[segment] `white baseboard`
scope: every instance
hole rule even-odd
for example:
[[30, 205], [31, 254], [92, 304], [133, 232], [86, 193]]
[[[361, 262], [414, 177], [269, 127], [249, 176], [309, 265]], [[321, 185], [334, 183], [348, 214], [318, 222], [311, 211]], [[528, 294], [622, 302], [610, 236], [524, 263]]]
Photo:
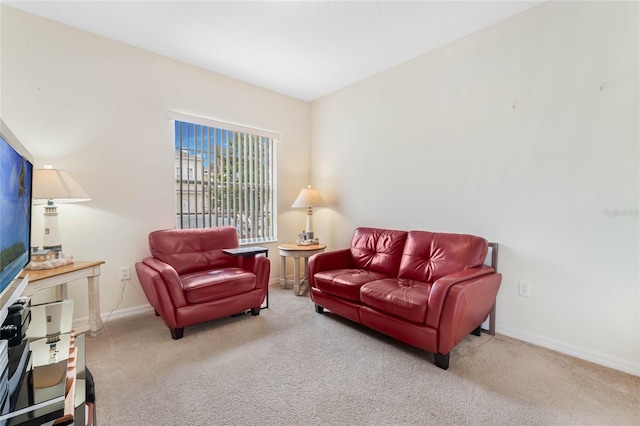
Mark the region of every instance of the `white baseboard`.
[[[153, 307], [148, 304], [125, 309], [115, 310], [109, 317], [109, 313], [105, 313], [101, 314], [101, 318], [104, 323], [111, 320], [128, 318], [137, 316], [149, 313], [153, 313]], [[78, 318], [73, 320], [72, 327], [77, 330], [81, 328], [87, 324], [89, 320], [88, 316], [83, 318]]]
[[585, 348], [569, 344], [542, 336], [505, 327], [497, 326], [495, 332], [503, 335], [562, 353], [568, 355], [614, 369], [640, 377], [640, 363], [635, 363]]

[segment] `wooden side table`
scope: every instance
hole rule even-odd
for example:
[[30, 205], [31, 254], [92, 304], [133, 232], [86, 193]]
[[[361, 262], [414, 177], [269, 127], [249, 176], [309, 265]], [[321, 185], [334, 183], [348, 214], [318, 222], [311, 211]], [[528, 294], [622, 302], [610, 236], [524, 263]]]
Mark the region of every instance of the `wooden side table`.
[[63, 299], [67, 299], [67, 283], [73, 281], [83, 278], [87, 278], [89, 310], [89, 322], [88, 327], [80, 327], [75, 329], [79, 333], [89, 330], [91, 336], [97, 336], [102, 330], [102, 320], [100, 314], [99, 280], [100, 270], [100, 265], [104, 264], [104, 261], [79, 261], [56, 268], [41, 270], [25, 270], [29, 277], [27, 285], [22, 295], [29, 296], [42, 289], [56, 286], [56, 297]]
[[[293, 289], [295, 294], [299, 296], [302, 292], [301, 284], [305, 282], [308, 284], [307, 273], [308, 275], [308, 258], [313, 255], [322, 252], [326, 249], [326, 245], [319, 244], [313, 245], [282, 244], [278, 246], [279, 252], [281, 257], [280, 268], [281, 279], [280, 277], [281, 288], [285, 288], [292, 281], [287, 281], [286, 276], [286, 257], [292, 257], [294, 261], [294, 270]], [[301, 279], [300, 272], [300, 258], [304, 258], [304, 275]]]

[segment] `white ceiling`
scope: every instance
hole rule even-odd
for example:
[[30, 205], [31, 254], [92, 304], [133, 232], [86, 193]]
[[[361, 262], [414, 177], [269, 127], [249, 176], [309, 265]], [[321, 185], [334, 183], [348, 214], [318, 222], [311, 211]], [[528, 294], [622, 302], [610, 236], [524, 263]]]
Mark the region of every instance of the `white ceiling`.
[[310, 101], [330, 93], [537, 5], [543, 1], [240, 1], [17, 1], [1, 0], [4, 4], [94, 33], [303, 100]]

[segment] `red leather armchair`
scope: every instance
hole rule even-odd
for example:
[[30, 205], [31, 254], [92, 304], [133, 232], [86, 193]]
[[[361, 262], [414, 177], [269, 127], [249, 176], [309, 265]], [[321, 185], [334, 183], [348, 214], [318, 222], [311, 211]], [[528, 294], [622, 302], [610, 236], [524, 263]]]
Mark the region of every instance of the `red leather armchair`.
[[259, 315], [261, 306], [267, 294], [270, 266], [269, 259], [260, 255], [248, 257], [230, 256], [223, 253], [223, 249], [235, 248], [239, 245], [237, 231], [233, 226], [201, 229], [176, 229], [155, 231], [149, 234], [149, 246], [151, 255], [135, 265], [137, 274], [145, 294], [151, 305], [169, 328], [173, 339], [183, 338], [184, 327], [238, 313], [250, 309], [253, 316]]

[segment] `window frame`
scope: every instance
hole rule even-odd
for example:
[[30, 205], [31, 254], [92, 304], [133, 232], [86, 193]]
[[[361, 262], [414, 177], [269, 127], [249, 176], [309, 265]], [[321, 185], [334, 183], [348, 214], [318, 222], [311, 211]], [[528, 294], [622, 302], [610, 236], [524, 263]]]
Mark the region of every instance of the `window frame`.
[[[277, 143], [280, 139], [279, 133], [170, 111], [169, 117], [172, 121], [172, 125], [175, 161], [175, 228], [202, 228], [227, 225], [236, 226], [240, 244], [268, 243], [277, 241]], [[220, 129], [225, 135], [231, 132], [233, 140], [228, 138], [226, 143], [232, 142], [235, 150], [241, 144], [248, 142], [249, 146], [263, 146], [262, 138], [267, 138], [267, 152], [261, 152], [258, 158], [267, 163], [264, 167], [258, 166], [241, 168], [241, 174], [228, 171], [221, 176], [236, 176], [235, 180], [222, 179], [226, 193], [227, 202], [224, 206], [223, 214], [213, 213], [212, 189], [206, 189], [215, 182], [209, 177], [212, 165], [206, 168], [204, 158], [198, 158], [198, 152], [205, 152], [194, 145], [191, 149], [187, 141], [187, 151], [195, 153], [193, 157], [187, 156], [184, 163], [184, 143], [178, 146], [178, 139], [177, 122], [207, 128], [207, 144], [211, 143], [215, 147], [218, 142], [210, 142], [209, 129]], [[207, 159], [210, 164], [213, 158], [217, 158], [216, 162], [234, 160], [233, 166], [244, 166], [246, 162], [254, 164], [257, 157], [240, 156], [233, 158], [228, 155], [229, 151], [225, 149], [226, 155], [215, 157], [215, 150], [207, 149]], [[251, 180], [257, 170], [266, 171], [267, 182]], [[244, 191], [257, 197], [266, 196], [267, 200], [260, 198], [256, 208], [256, 198], [239, 195]], [[229, 196], [250, 201], [245, 204], [230, 201]], [[195, 193], [195, 207], [192, 214], [190, 193]], [[184, 202], [187, 206], [187, 223], [185, 224]], [[262, 185], [267, 193], [256, 192]], [[185, 179], [185, 166], [191, 175]], [[183, 199], [183, 194], [187, 194], [188, 200]], [[262, 222], [262, 227], [256, 224]], [[238, 133], [239, 139], [234, 138]]]

